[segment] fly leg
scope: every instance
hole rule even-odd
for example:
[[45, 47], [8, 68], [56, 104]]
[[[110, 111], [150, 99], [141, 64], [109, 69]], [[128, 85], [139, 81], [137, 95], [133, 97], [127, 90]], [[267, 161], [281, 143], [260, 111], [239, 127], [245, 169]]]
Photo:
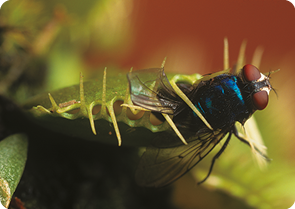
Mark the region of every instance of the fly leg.
[[222, 146], [220, 150], [218, 152], [213, 158], [211, 163], [209, 171], [207, 175], [202, 181], [198, 182], [198, 184], [200, 184], [207, 180], [211, 173], [213, 169], [214, 164], [216, 160], [223, 153], [229, 143], [230, 139], [231, 139], [232, 131], [232, 129], [229, 133], [229, 134], [225, 142]]
[[271, 161], [267, 156], [267, 155], [262, 152], [264, 151], [262, 151], [256, 146], [252, 143], [250, 139], [249, 139], [245, 136], [243, 134], [239, 133], [235, 125], [233, 128], [233, 133], [239, 140], [243, 142], [249, 146], [250, 146], [251, 149], [255, 149], [253, 150], [258, 153], [262, 158], [268, 162]]

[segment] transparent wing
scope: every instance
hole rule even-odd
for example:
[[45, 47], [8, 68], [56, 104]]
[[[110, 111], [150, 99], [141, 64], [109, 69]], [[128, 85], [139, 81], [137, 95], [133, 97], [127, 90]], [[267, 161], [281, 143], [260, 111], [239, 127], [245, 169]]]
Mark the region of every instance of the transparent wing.
[[220, 132], [218, 133], [207, 133], [201, 134], [187, 145], [184, 145], [166, 148], [160, 148], [152, 146], [147, 148], [141, 159], [135, 175], [136, 181], [138, 185], [148, 187], [161, 187], [169, 184], [173, 182], [189, 171], [193, 167], [198, 163], [205, 157], [206, 157], [225, 135], [228, 132]]
[[137, 105], [153, 111], [169, 114], [173, 114], [181, 102], [181, 100], [175, 92], [171, 86], [168, 79], [165, 74], [163, 68], [152, 68], [148, 69], [144, 69], [128, 73], [127, 76], [129, 82], [130, 90], [130, 96], [133, 103]]

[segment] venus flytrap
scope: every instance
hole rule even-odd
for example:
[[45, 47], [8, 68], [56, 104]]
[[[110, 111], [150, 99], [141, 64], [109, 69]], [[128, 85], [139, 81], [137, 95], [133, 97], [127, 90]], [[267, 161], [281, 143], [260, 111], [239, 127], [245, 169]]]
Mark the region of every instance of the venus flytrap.
[[[125, 73], [113, 71], [112, 69], [104, 69], [103, 74], [95, 81], [88, 81], [84, 82], [82, 73], [80, 76], [80, 80], [79, 84], [41, 94], [29, 99], [23, 106], [23, 110], [29, 119], [42, 126], [55, 132], [88, 140], [93, 140], [104, 143], [120, 146], [133, 146], [138, 147], [149, 146], [159, 133], [175, 133], [179, 139], [177, 144], [185, 148], [189, 142], [182, 134], [173, 121], [173, 117], [167, 112], [161, 112], [165, 120], [161, 121], [155, 118], [150, 109], [134, 104], [130, 92], [131, 88]], [[212, 130], [211, 124], [203, 117], [187, 97], [178, 87], [177, 84], [182, 84], [195, 85], [200, 82], [208, 80], [220, 74], [229, 72], [228, 49], [228, 44], [225, 38], [224, 53], [224, 70], [214, 74], [205, 78], [199, 74], [187, 75], [166, 73], [167, 77], [173, 89], [204, 123], [208, 129]], [[255, 128], [246, 129], [248, 134], [252, 129], [256, 129], [255, 137], [245, 137], [253, 152], [259, 160], [265, 162], [261, 155], [267, 155], [262, 141], [254, 141], [261, 138], [255, 123]], [[236, 69], [240, 69], [244, 65], [245, 43], [243, 43], [241, 47]], [[256, 57], [252, 63], [259, 67], [260, 58]], [[221, 130], [214, 130], [213, 135], [219, 135]], [[262, 153], [258, 154], [254, 147], [261, 149]], [[160, 68], [164, 68], [165, 60]], [[155, 89], [157, 89], [157, 84], [153, 83]], [[165, 150], [162, 150], [164, 154], [165, 156]], [[249, 124], [253, 119], [248, 121]]]

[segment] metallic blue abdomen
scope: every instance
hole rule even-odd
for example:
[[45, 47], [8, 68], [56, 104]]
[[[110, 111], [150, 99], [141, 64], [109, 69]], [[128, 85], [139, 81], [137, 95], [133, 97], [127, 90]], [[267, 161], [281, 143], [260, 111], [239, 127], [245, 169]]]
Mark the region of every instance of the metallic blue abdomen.
[[[240, 81], [238, 77], [233, 75], [227, 74], [222, 74], [200, 84], [192, 91], [189, 97], [193, 103], [210, 124], [214, 129], [221, 128], [233, 125], [236, 121], [240, 121], [241, 123], [250, 116], [250, 111], [249, 111], [241, 89]], [[201, 127], [205, 125], [193, 111], [189, 110], [185, 115], [188, 117], [191, 124], [187, 124], [184, 126], [195, 127]]]

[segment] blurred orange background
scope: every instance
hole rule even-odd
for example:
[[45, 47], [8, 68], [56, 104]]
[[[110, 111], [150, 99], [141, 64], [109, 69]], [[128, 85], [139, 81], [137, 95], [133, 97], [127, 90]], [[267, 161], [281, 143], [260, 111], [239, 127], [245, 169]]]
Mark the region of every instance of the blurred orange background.
[[197, 72], [201, 74], [222, 69], [223, 61], [223, 38], [228, 36], [230, 53], [230, 64], [234, 64], [237, 57], [240, 45], [243, 40], [247, 39], [247, 45], [246, 56], [250, 61], [254, 51], [257, 46], [261, 46], [265, 49], [262, 61], [261, 70], [266, 71], [282, 68], [282, 64], [293, 60], [292, 58], [295, 54], [295, 11], [293, 5], [289, 2], [283, 0], [271, 1], [262, 0], [258, 1], [235, 1], [231, 0], [221, 1], [190, 1], [186, 0], [181, 2], [175, 1], [163, 0], [153, 1], [143, 0], [141, 1], [134, 1], [132, 12], [130, 14], [132, 37], [125, 49], [121, 49], [123, 53], [115, 54], [107, 54], [103, 51], [96, 50], [94, 54], [88, 56], [89, 61], [93, 64], [99, 64], [109, 61], [119, 63], [121, 67], [126, 68], [134, 67], [136, 69], [154, 67], [160, 66], [163, 58], [167, 56], [167, 61], [166, 70], [171, 71], [191, 73]]

